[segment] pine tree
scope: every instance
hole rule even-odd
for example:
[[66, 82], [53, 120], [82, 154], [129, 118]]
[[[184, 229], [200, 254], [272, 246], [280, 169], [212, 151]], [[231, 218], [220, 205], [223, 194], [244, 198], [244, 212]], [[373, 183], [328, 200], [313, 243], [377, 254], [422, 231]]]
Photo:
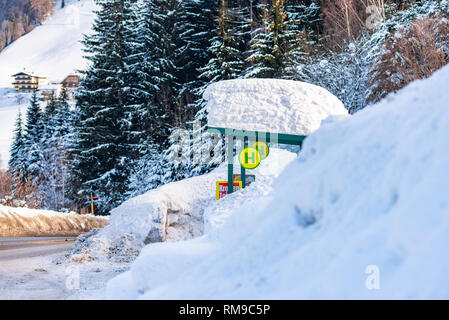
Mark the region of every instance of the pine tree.
[[173, 40], [176, 18], [175, 12], [170, 13], [176, 3], [158, 0], [145, 0], [137, 9], [140, 13], [140, 18], [137, 22], [137, 43], [135, 57], [137, 61], [133, 73], [139, 77], [137, 95], [142, 103], [136, 104], [135, 133], [137, 143], [136, 148], [139, 153], [131, 171], [130, 182], [130, 187], [127, 193], [127, 197], [134, 196], [158, 186], [162, 180], [150, 178], [158, 176], [153, 172], [159, 167], [161, 159], [158, 155], [168, 147], [168, 138], [175, 121], [176, 98], [178, 87], [176, 80], [176, 70], [174, 53], [176, 49]]
[[[209, 134], [206, 130], [207, 115], [206, 112], [206, 103], [202, 97], [204, 90], [211, 84], [222, 80], [235, 79], [243, 76], [244, 68], [244, 54], [241, 42], [245, 35], [245, 21], [243, 17], [244, 10], [240, 7], [230, 8], [227, 0], [220, 0], [218, 11], [219, 13], [216, 19], [216, 27], [215, 36], [211, 39], [211, 43], [209, 47], [212, 57], [202, 71], [201, 77], [206, 80], [201, 90], [201, 95], [197, 102], [199, 109], [194, 120], [190, 136], [194, 139], [191, 148], [191, 156], [186, 163], [180, 163], [176, 164], [179, 178], [206, 173], [217, 166], [221, 161], [221, 157], [214, 157], [211, 159], [210, 154], [214, 149], [216, 153], [221, 153], [220, 146], [221, 139], [216, 136]], [[176, 142], [167, 153], [167, 157], [172, 155], [175, 151], [178, 145]]]
[[263, 24], [262, 31], [255, 36], [252, 42], [252, 53], [248, 60], [253, 63], [247, 74], [248, 77], [263, 78], [277, 78], [281, 77], [286, 66], [287, 56], [291, 54], [296, 47], [296, 38], [298, 31], [291, 27], [293, 21], [289, 21], [286, 9], [286, 0], [273, 0], [270, 7], [265, 7], [266, 14], [263, 20]]
[[164, 177], [162, 163], [163, 163], [161, 154], [159, 152], [156, 145], [152, 144], [147, 146], [146, 151], [147, 151], [142, 157], [136, 164], [131, 172], [130, 179], [130, 187], [126, 195], [127, 198], [135, 197], [144, 193], [161, 185], [164, 181]]
[[[136, 74], [142, 75], [141, 89], [146, 95], [145, 109], [138, 113], [146, 116], [139, 124], [144, 124], [143, 131], [146, 137], [140, 141], [141, 159], [136, 165], [131, 180], [141, 176], [142, 172], [159, 171], [148, 175], [158, 177], [148, 182], [148, 187], [155, 187], [161, 183], [176, 180], [178, 176], [177, 169], [167, 162], [163, 156], [170, 147], [169, 139], [171, 132], [177, 128], [186, 126], [193, 116], [197, 91], [202, 82], [199, 78], [199, 67], [207, 61], [209, 53], [203, 49], [210, 36], [208, 30], [210, 1], [186, 1], [180, 2], [176, 0], [165, 1], [157, 0], [146, 0], [142, 9], [139, 31], [141, 37], [139, 50], [144, 62], [139, 64], [140, 69]], [[131, 194], [143, 189], [134, 184], [137, 191], [132, 190]], [[168, 172], [164, 178], [161, 172], [162, 168]]]
[[[258, 1], [254, 0], [228, 0], [229, 13], [230, 19], [230, 23], [232, 26], [231, 30], [234, 36], [236, 43], [235, 47], [238, 49], [241, 55], [244, 59], [245, 62], [248, 57], [248, 53], [251, 48], [251, 39], [253, 38], [256, 27], [256, 13], [258, 5]], [[217, 28], [217, 22], [216, 20], [215, 29]]]
[[186, 114], [180, 123], [184, 123], [191, 120], [195, 111], [195, 101], [198, 99], [199, 89], [204, 86], [204, 79], [200, 77], [201, 70], [208, 62], [212, 56], [210, 51], [204, 49], [209, 46], [213, 32], [210, 31], [214, 29], [214, 19], [216, 10], [214, 1], [204, 0], [185, 0], [180, 2], [178, 16], [176, 20], [177, 31], [175, 35], [177, 43], [176, 44], [177, 49], [175, 53], [175, 63], [177, 70], [177, 81], [180, 85], [178, 96], [179, 103], [190, 108], [185, 111]]
[[40, 207], [42, 204], [42, 195], [39, 189], [39, 185], [41, 181], [43, 172], [42, 167], [41, 141], [43, 134], [43, 113], [41, 110], [40, 105], [36, 93], [33, 93], [26, 114], [26, 120], [24, 140], [24, 150], [26, 150], [26, 154], [24, 164], [24, 176], [30, 189], [32, 190], [27, 196], [28, 198], [27, 203], [33, 207]]
[[144, 143], [156, 144], [162, 148], [166, 146], [167, 141], [171, 128], [175, 121], [175, 107], [176, 91], [178, 87], [176, 80], [176, 68], [174, 62], [174, 45], [172, 39], [172, 33], [175, 26], [173, 18], [167, 20], [167, 16], [170, 11], [167, 1], [157, 0], [146, 0], [141, 10], [141, 18], [138, 23], [139, 45], [136, 56], [139, 62], [133, 72], [139, 76], [139, 91], [144, 102], [140, 106], [138, 121], [144, 136]]
[[10, 148], [10, 158], [8, 163], [9, 171], [12, 175], [13, 179], [13, 194], [14, 194], [18, 186], [26, 181], [25, 164], [26, 155], [25, 150], [25, 143], [24, 139], [22, 115], [19, 111], [14, 127], [14, 136], [13, 141]]
[[49, 102], [46, 114], [52, 106], [56, 106], [51, 113], [46, 116], [44, 134], [41, 142], [42, 150], [42, 163], [43, 173], [40, 185], [40, 189], [43, 196], [43, 203], [46, 208], [54, 210], [68, 209], [70, 206], [68, 199], [68, 189], [69, 175], [70, 147], [71, 136], [73, 129], [72, 116], [68, 102], [67, 92], [63, 88], [57, 100]]
[[67, 135], [71, 133], [73, 128], [73, 122], [72, 124], [73, 118], [72, 112], [70, 109], [68, 93], [66, 88], [63, 87], [57, 100], [57, 106], [58, 106], [56, 110], [54, 120], [55, 118], [56, 127], [55, 131], [60, 135], [63, 136]]
[[131, 158], [134, 153], [133, 147], [130, 143], [131, 130], [130, 126], [134, 120], [134, 116], [129, 114], [129, 110], [134, 103], [133, 99], [134, 85], [130, 80], [133, 76], [132, 71], [128, 66], [127, 59], [135, 54], [134, 45], [135, 37], [134, 26], [135, 18], [131, 0], [97, 0], [99, 10], [93, 27], [94, 33], [83, 40], [86, 52], [91, 63], [90, 68], [83, 73], [84, 77], [76, 96], [76, 128], [75, 137], [76, 145], [74, 149], [73, 172], [75, 179], [79, 181], [78, 199], [79, 205], [88, 205], [90, 193], [100, 197], [98, 203], [98, 212], [105, 215], [113, 208], [123, 201], [123, 196], [127, 190]]
[[[55, 129], [54, 116], [56, 111], [58, 107], [58, 102], [57, 98], [53, 95], [48, 101], [44, 111], [42, 115], [42, 126], [43, 130], [42, 135], [42, 140], [41, 142], [45, 143], [45, 141], [47, 141], [51, 138], [53, 134]], [[45, 148], [44, 145], [43, 148]]]
[[27, 150], [27, 158], [25, 162], [25, 169], [28, 175], [33, 178], [38, 178], [41, 172], [40, 167], [40, 153], [41, 149], [40, 147], [40, 143], [43, 133], [43, 116], [37, 96], [34, 92], [33, 94], [30, 103], [26, 113], [25, 138], [24, 140], [25, 150]]
[[323, 21], [321, 17], [321, 12], [322, 0], [290, 0], [286, 2], [285, 11], [286, 11], [288, 20], [290, 21], [290, 30], [297, 30], [301, 31], [304, 30], [316, 40], [319, 40], [319, 34], [322, 30], [323, 26], [322, 27]]
[[45, 117], [51, 116], [53, 114], [57, 107], [57, 100], [55, 96], [53, 94], [50, 99], [51, 100], [48, 100], [45, 110]]
[[221, 0], [220, 3], [219, 15], [216, 22], [217, 26], [216, 31], [216, 36], [212, 40], [209, 49], [213, 57], [209, 61], [206, 66], [202, 71], [201, 77], [208, 80], [207, 84], [213, 83], [218, 81], [238, 78], [241, 76], [244, 68], [244, 63], [242, 53], [238, 47], [238, 40], [234, 32], [234, 27], [232, 23], [234, 18], [231, 14], [226, 0]]

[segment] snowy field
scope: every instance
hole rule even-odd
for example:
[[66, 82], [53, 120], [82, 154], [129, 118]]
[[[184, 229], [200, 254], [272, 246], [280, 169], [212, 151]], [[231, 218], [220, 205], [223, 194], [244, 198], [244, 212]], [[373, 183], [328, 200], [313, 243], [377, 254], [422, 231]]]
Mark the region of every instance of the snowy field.
[[204, 215], [207, 221], [218, 220], [222, 223], [208, 225], [203, 236], [185, 241], [147, 244], [128, 271], [109, 281], [106, 292], [108, 298], [121, 299], [294, 299], [302, 298], [409, 299], [449, 299], [449, 293], [449, 195], [449, 111], [447, 107], [449, 75], [449, 66], [439, 71], [429, 79], [415, 82], [399, 92], [347, 119], [328, 121], [307, 139], [300, 157], [291, 163], [264, 193], [257, 184], [210, 205]]
[[55, 4], [55, 13], [43, 24], [14, 42], [0, 53], [0, 168], [6, 168], [9, 157], [9, 149], [13, 134], [13, 127], [19, 108], [25, 116], [30, 94], [16, 94], [12, 88], [12, 75], [25, 69], [28, 72], [33, 72], [38, 75], [47, 77], [47, 81], [60, 81], [73, 72], [86, 66], [87, 62], [83, 57], [81, 40], [83, 35], [91, 32], [92, 23], [95, 17], [93, 12], [95, 5], [93, 0], [66, 0], [66, 8], [60, 9], [60, 0]]
[[76, 236], [82, 233], [88, 232], [94, 228], [103, 228], [107, 223], [108, 219], [104, 217], [96, 217], [89, 215], [81, 215], [74, 213], [63, 213], [51, 211], [22, 208], [14, 208], [0, 205], [0, 237], [16, 237], [39, 236]]

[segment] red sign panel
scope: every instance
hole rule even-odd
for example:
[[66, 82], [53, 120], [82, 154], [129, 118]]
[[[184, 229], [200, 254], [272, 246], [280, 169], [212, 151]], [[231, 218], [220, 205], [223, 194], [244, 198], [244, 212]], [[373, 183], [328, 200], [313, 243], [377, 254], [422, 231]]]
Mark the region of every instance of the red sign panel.
[[[217, 181], [216, 184], [216, 200], [218, 200], [224, 197], [224, 195], [226, 195], [228, 191], [228, 182], [226, 181]], [[233, 184], [233, 192], [237, 191], [241, 189], [242, 189], [242, 181], [234, 181]]]

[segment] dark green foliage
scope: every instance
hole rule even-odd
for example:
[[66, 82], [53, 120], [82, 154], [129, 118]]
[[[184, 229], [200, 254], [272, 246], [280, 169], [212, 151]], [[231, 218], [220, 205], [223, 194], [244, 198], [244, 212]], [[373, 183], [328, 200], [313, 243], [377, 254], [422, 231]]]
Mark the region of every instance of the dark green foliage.
[[112, 1], [97, 1], [100, 7], [93, 29], [95, 34], [84, 39], [85, 51], [91, 54], [88, 58], [91, 62], [91, 66], [84, 74], [84, 78], [76, 96], [77, 103], [76, 108], [77, 112], [73, 168], [73, 174], [79, 182], [78, 199], [79, 205], [88, 205], [91, 192], [99, 197], [99, 213], [105, 214], [120, 203], [123, 195], [127, 191], [130, 166], [130, 162], [134, 153], [132, 146], [133, 139], [130, 133], [130, 126], [134, 121], [127, 112], [134, 102], [132, 97], [133, 89], [129, 86], [130, 78], [134, 76], [127, 63], [127, 58], [132, 57], [134, 36], [132, 29], [134, 19], [134, 13], [131, 7], [131, 1], [125, 0], [114, 0]]
[[13, 194], [20, 183], [24, 183], [26, 178], [25, 163], [26, 159], [25, 140], [24, 133], [22, 115], [19, 111], [14, 127], [14, 136], [13, 141], [10, 148], [10, 158], [8, 164], [9, 170], [12, 174], [13, 178]]

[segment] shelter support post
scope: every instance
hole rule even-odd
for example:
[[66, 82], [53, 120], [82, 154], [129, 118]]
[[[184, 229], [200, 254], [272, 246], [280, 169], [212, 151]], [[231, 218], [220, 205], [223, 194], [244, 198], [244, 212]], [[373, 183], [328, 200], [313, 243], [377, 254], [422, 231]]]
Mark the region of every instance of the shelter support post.
[[228, 194], [231, 194], [233, 191], [233, 160], [234, 140], [234, 136], [230, 135], [229, 134], [227, 138], [228, 142], [228, 147], [227, 151], [228, 157]]
[[[242, 188], [245, 188], [246, 186], [246, 170], [242, 165], [241, 167], [241, 176], [242, 184]], [[248, 138], [246, 135], [244, 138], [244, 144], [243, 148], [249, 147], [248, 146]]]

